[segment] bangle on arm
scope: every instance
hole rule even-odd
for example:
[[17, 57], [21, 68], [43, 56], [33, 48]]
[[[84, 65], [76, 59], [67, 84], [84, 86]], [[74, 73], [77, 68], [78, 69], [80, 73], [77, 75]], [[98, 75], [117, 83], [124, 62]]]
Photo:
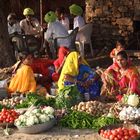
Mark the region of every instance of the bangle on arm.
[[74, 83], [75, 84], [77, 84], [77, 80], [75, 78]]

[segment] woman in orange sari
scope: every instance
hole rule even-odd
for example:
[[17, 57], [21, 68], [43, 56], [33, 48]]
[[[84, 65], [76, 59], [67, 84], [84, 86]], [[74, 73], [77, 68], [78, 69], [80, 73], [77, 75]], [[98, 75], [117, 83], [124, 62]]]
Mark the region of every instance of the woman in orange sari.
[[102, 75], [103, 86], [102, 90], [102, 94], [119, 95], [126, 94], [135, 93], [139, 95], [140, 95], [140, 75], [136, 67], [131, 64], [125, 51], [120, 51], [117, 55], [116, 59], [117, 61], [106, 70]]
[[26, 53], [22, 53], [20, 57], [20, 61], [15, 64], [15, 68], [14, 73], [11, 79], [8, 89], [10, 93], [19, 92], [23, 93], [28, 92], [35, 92], [36, 90], [36, 83], [33, 71], [31, 67], [30, 66], [32, 62], [33, 59], [31, 54]]

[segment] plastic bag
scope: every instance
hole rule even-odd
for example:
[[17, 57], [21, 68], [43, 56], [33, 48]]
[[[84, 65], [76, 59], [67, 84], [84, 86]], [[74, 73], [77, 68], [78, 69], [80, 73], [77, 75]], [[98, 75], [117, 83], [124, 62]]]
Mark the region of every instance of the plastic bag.
[[1, 81], [0, 82], [0, 88], [6, 88], [7, 86], [7, 85], [9, 78], [8, 78], [6, 79], [5, 79]]

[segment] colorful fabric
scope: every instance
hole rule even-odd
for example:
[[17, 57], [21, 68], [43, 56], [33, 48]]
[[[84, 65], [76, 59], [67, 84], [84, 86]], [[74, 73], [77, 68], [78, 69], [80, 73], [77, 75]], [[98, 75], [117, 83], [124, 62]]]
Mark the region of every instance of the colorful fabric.
[[61, 67], [62, 64], [64, 59], [67, 55], [69, 53], [69, 49], [65, 47], [61, 47], [63, 46], [59, 47], [58, 54], [58, 58], [54, 61], [54, 65], [57, 70], [59, 67]]
[[[68, 81], [64, 79], [65, 75], [67, 74], [71, 76], [72, 76], [79, 81], [81, 81], [83, 83], [86, 81], [88, 81], [94, 78], [95, 74], [88, 65], [86, 61], [83, 58], [82, 63], [84, 63], [80, 65], [79, 67], [78, 62], [79, 53], [75, 52], [71, 52], [67, 57], [67, 58], [64, 65], [58, 81], [58, 84], [59, 90], [63, 89], [65, 85], [70, 85], [74, 83]], [[86, 88], [80, 84], [77, 83], [78, 91], [79, 89], [80, 93], [84, 93], [86, 92], [90, 93], [91, 97], [92, 98], [96, 96], [97, 96], [101, 95], [99, 94], [100, 92], [99, 83], [100, 82], [96, 81], [92, 84], [87, 88]]]
[[82, 15], [83, 11], [83, 10], [79, 5], [73, 4], [69, 7], [69, 9], [71, 14], [76, 15]]
[[[92, 70], [89, 66], [81, 64], [79, 67], [79, 73], [77, 77], [77, 80], [83, 82], [83, 83], [92, 79], [94, 79], [96, 73]], [[100, 95], [100, 88], [99, 81], [97, 80], [91, 84], [88, 88], [86, 88], [79, 84], [78, 87], [78, 88], [80, 92], [80, 93], [84, 94], [85, 93], [89, 93], [91, 98], [95, 97]]]
[[102, 77], [103, 77], [103, 83], [107, 83], [104, 85], [107, 87], [105, 87], [110, 93], [110, 94], [114, 91], [118, 91], [118, 93], [120, 92], [121, 94], [128, 93], [136, 93], [140, 95], [140, 76], [138, 71], [135, 66], [131, 66], [130, 62], [129, 64], [129, 67], [123, 72], [121, 72], [120, 68], [117, 63], [112, 63], [114, 64], [110, 66], [104, 73]]
[[36, 82], [35, 80], [33, 71], [31, 67], [27, 65], [22, 65], [17, 71], [15, 75], [12, 77], [9, 87], [8, 86], [9, 92], [17, 92], [15, 91], [23, 93], [28, 92], [35, 92], [36, 88]]
[[48, 68], [51, 66], [53, 66], [53, 64], [54, 60], [51, 60], [47, 58], [35, 58], [34, 57], [33, 62], [31, 66], [34, 72], [35, 73], [42, 74], [44, 76], [49, 76], [51, 72], [50, 71]]
[[48, 14], [47, 12], [44, 18], [44, 20], [48, 23], [56, 21], [57, 17], [55, 13], [53, 11], [49, 11]]
[[59, 90], [63, 89], [64, 87], [64, 86], [65, 78], [64, 80], [65, 74], [68, 74], [72, 76], [77, 76], [79, 72], [78, 65], [78, 59], [79, 53], [77, 52], [71, 52], [67, 57], [62, 69], [59, 80], [58, 81], [58, 86]]

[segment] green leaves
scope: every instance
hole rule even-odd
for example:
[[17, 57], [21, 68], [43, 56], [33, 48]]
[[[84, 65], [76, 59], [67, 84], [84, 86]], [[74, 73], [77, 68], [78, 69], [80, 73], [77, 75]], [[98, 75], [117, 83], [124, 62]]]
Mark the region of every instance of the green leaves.
[[86, 128], [91, 128], [98, 131], [101, 127], [112, 124], [116, 124], [119, 123], [119, 120], [115, 118], [103, 117], [97, 117], [99, 118], [89, 115], [91, 114], [88, 114], [84, 112], [75, 111], [71, 111], [60, 120], [60, 124], [61, 126], [75, 129]]

